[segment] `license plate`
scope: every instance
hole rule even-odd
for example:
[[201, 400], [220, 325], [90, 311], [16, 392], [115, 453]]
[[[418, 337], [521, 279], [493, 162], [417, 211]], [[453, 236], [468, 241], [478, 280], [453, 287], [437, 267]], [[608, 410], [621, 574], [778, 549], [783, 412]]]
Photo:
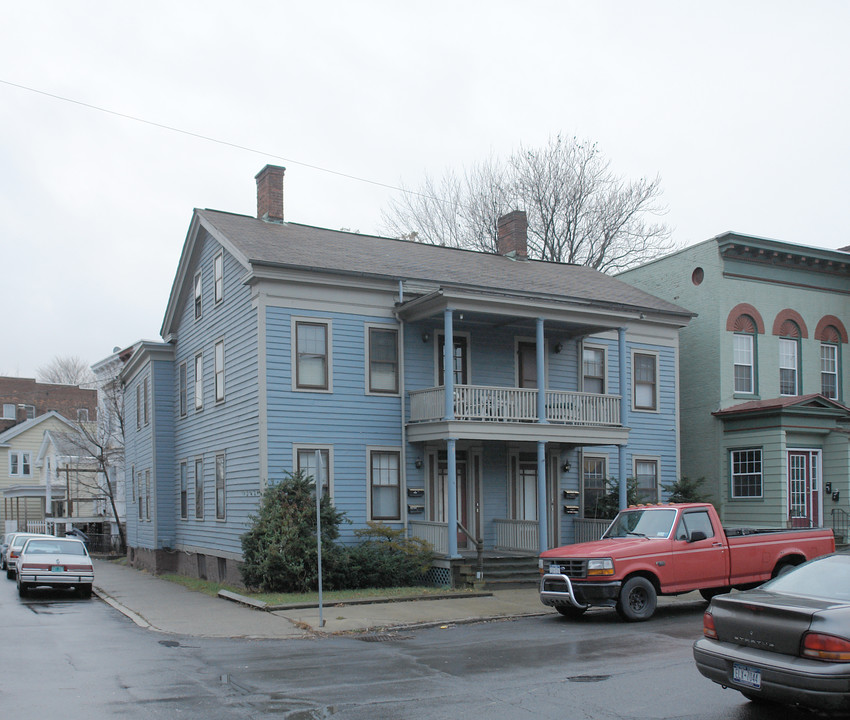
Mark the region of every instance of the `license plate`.
[[51, 568], [51, 572], [64, 572], [64, 567], [62, 566], [52, 566]]
[[561, 574], [561, 569], [560, 565], [555, 564], [551, 564], [549, 567], [549, 573], [552, 574]]
[[756, 689], [760, 689], [761, 683], [761, 669], [735, 663], [733, 665], [733, 681], [739, 684]]

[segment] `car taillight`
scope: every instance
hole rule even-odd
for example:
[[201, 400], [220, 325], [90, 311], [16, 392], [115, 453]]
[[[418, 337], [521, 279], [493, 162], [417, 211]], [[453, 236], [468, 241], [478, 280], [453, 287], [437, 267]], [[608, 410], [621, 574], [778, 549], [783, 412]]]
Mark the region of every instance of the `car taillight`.
[[819, 660], [837, 662], [850, 662], [850, 640], [836, 636], [818, 633], [807, 633], [802, 640], [801, 656]]
[[704, 636], [713, 639], [717, 639], [717, 634], [714, 622], [713, 616], [710, 612], [706, 611], [703, 616], [703, 632]]

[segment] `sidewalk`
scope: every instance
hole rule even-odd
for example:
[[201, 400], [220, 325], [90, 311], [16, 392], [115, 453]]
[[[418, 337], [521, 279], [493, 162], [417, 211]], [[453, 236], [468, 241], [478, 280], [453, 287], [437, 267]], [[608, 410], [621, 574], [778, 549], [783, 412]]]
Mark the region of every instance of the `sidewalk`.
[[[541, 605], [536, 588], [496, 590], [487, 594], [438, 599], [422, 598], [412, 600], [353, 604], [325, 604], [322, 613], [324, 627], [320, 626], [318, 607], [296, 608], [268, 611], [259, 610], [233, 601], [200, 593], [142, 571], [103, 560], [95, 560], [95, 591], [99, 597], [139, 625], [160, 632], [192, 636], [267, 639], [306, 638], [324, 634], [370, 632], [438, 626], [508, 618], [554, 614], [556, 610]], [[676, 597], [660, 597], [659, 606], [684, 603], [699, 605], [701, 598], [696, 592]]]
[[536, 588], [494, 591], [489, 595], [446, 599], [423, 599], [363, 604], [326, 604], [323, 608], [324, 627], [319, 626], [319, 607], [262, 611], [231, 601], [197, 592], [142, 571], [107, 561], [95, 560], [95, 593], [140, 626], [163, 632], [193, 636], [284, 639], [311, 637], [318, 633], [366, 632], [403, 627], [418, 627], [469, 622], [481, 620], [547, 614], [555, 611], [540, 604]]

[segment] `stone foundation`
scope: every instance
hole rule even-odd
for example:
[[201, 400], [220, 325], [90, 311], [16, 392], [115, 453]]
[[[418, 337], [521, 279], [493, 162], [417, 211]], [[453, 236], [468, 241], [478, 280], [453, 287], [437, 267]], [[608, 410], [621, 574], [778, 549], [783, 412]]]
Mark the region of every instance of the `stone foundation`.
[[240, 588], [244, 586], [238, 562], [231, 558], [225, 558], [212, 555], [170, 550], [153, 550], [146, 548], [130, 547], [127, 553], [128, 564], [137, 569], [145, 570], [154, 574], [172, 573], [221, 583]]

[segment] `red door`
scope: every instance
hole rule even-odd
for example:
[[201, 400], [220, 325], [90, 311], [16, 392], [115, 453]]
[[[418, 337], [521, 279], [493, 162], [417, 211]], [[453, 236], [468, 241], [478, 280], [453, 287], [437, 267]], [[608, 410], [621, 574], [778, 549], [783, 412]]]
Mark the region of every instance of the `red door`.
[[819, 451], [795, 451], [788, 451], [788, 483], [789, 517], [792, 527], [814, 527], [820, 525], [819, 458]]

